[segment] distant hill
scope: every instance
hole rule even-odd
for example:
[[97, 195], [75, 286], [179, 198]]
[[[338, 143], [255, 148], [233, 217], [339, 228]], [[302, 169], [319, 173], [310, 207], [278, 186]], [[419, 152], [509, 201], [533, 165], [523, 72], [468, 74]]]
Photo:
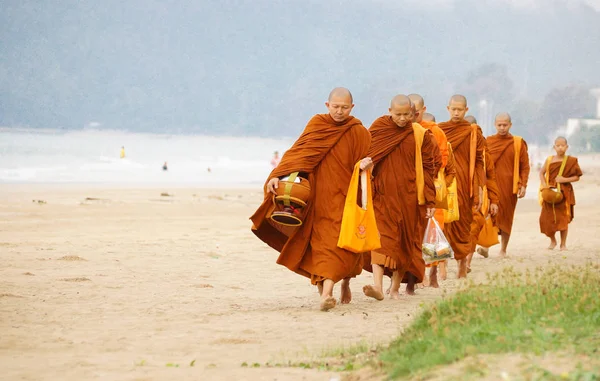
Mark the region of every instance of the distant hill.
[[470, 97], [482, 96], [465, 81], [482, 65], [492, 63], [504, 70], [512, 85], [506, 96], [494, 91], [498, 98], [491, 111], [515, 106], [511, 102], [521, 98], [539, 101], [553, 88], [575, 83], [600, 85], [600, 13], [582, 2], [545, 1], [546, 7], [515, 7], [504, 2], [440, 1], [437, 7], [420, 7], [417, 2], [293, 0], [229, 0], [194, 2], [154, 0], [59, 1], [11, 0], [2, 2], [0, 19], [0, 125], [78, 129], [94, 121], [106, 128], [141, 131], [274, 136], [296, 136], [312, 114], [324, 111], [323, 103], [332, 86], [348, 86], [354, 93], [356, 105], [354, 114], [368, 124], [386, 111], [389, 100], [396, 93], [420, 92], [426, 97], [430, 112], [444, 120], [447, 97], [460, 90]]

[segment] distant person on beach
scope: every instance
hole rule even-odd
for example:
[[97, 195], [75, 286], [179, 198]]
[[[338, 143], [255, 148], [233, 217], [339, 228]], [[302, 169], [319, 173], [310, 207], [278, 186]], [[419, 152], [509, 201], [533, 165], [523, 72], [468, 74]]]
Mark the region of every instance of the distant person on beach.
[[551, 242], [548, 249], [552, 250], [556, 247], [557, 243], [555, 236], [557, 231], [560, 232], [560, 251], [567, 250], [566, 242], [568, 233], [568, 224], [574, 219], [574, 213], [575, 197], [573, 187], [571, 183], [579, 181], [582, 175], [582, 171], [579, 165], [576, 157], [565, 155], [568, 148], [567, 139], [563, 137], [558, 137], [555, 141], [554, 148], [557, 154], [548, 158], [539, 173], [541, 185], [541, 189], [550, 188], [557, 188], [558, 183], [560, 186], [560, 191], [563, 196], [560, 202], [553, 204], [543, 201], [541, 213], [539, 220], [541, 232], [550, 238]]
[[[277, 167], [271, 172], [265, 185], [264, 201], [252, 217], [252, 231], [257, 237], [280, 253], [277, 263], [309, 279], [313, 285], [317, 285], [320, 296], [320, 310], [326, 311], [336, 307], [336, 299], [332, 296], [335, 283], [342, 281], [341, 303], [348, 303], [352, 300], [348, 281], [362, 272], [362, 256], [337, 247], [346, 196], [355, 164], [360, 161], [360, 168], [364, 170], [372, 167], [372, 161], [366, 157], [371, 141], [370, 134], [358, 119], [350, 115], [354, 106], [351, 92], [344, 88], [335, 88], [330, 94], [326, 103], [328, 113], [313, 116], [300, 136], [290, 149], [286, 151]], [[302, 225], [290, 235], [283, 234], [280, 227], [271, 224], [268, 219], [274, 208], [273, 197], [279, 186], [279, 180], [295, 172], [307, 173], [309, 182], [314, 186], [310, 202], [305, 209], [306, 217]]]
[[125, 156], [125, 150], [123, 145], [120, 152], [120, 157], [121, 159], [125, 158], [126, 154]]
[[274, 155], [271, 161], [271, 165], [274, 170], [279, 164], [281, 160], [280, 156], [278, 151], [276, 151], [275, 150]]
[[163, 171], [167, 171], [168, 169], [168, 167], [167, 162], [164, 162], [163, 167], [162, 166]]

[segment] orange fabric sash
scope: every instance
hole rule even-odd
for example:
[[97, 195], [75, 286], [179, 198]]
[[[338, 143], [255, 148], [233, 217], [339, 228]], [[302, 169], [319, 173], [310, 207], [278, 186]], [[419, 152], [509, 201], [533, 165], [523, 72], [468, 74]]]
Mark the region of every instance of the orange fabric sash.
[[476, 124], [472, 124], [471, 127], [472, 129], [470, 137], [470, 153], [469, 172], [470, 192], [470, 196], [473, 197], [474, 193], [474, 182], [475, 166], [476, 160], [477, 138], [477, 130], [478, 126]]
[[515, 136], [513, 137], [514, 143], [514, 164], [513, 169], [514, 167], [513, 178], [513, 194], [518, 194], [519, 189], [520, 175], [520, 155], [523, 137]]
[[415, 159], [416, 181], [417, 187], [418, 205], [425, 205], [424, 186], [424, 178], [422, 156], [422, 152], [421, 150], [425, 134], [427, 130], [417, 123], [413, 123], [412, 125], [415, 137], [416, 148], [415, 155]]

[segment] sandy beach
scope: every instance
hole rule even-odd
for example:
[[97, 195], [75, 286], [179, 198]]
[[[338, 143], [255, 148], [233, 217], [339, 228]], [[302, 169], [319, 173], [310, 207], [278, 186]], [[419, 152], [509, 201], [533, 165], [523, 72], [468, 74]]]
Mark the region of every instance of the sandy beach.
[[[0, 380], [326, 380], [342, 378], [340, 374], [300, 368], [266, 368], [265, 363], [286, 363], [318, 358], [358, 343], [373, 345], [389, 342], [411, 321], [423, 303], [434, 301], [458, 288], [455, 263], [450, 266], [449, 278], [440, 289], [419, 289], [416, 296], [377, 302], [362, 295], [362, 286], [372, 281], [371, 273], [364, 273], [352, 282], [353, 302], [326, 313], [318, 311], [318, 293], [309, 281], [274, 263], [278, 255], [251, 234], [249, 217], [262, 200], [262, 189], [126, 188], [74, 185], [0, 185], [0, 190]], [[600, 175], [584, 168], [585, 176], [575, 186], [577, 201], [574, 220], [569, 230], [569, 252], [547, 251], [548, 240], [538, 232], [539, 205], [533, 197], [519, 202], [508, 259], [497, 258], [498, 246], [491, 249], [489, 259], [474, 257], [471, 278], [484, 281], [486, 272], [498, 271], [507, 266], [523, 269], [554, 263], [573, 264], [599, 261], [600, 209], [596, 203]], [[529, 194], [537, 190], [532, 184]]]

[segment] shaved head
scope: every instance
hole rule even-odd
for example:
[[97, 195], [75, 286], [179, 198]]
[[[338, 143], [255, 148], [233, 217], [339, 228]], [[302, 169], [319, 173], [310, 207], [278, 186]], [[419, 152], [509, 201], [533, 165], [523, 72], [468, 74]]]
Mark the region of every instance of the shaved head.
[[413, 103], [411, 102], [410, 98], [404, 95], [396, 95], [392, 100], [390, 106], [392, 107], [396, 105], [397, 106], [403, 106], [407, 105], [412, 108], [413, 107]]
[[424, 113], [422, 119], [425, 121], [432, 122], [436, 122], [435, 117], [433, 114], [428, 113]]
[[494, 121], [494, 125], [496, 129], [498, 134], [502, 136], [508, 136], [512, 125], [511, 119], [510, 115], [506, 112], [502, 112], [497, 114]]
[[475, 117], [471, 115], [466, 115], [464, 119], [470, 123], [473, 124], [477, 124], [477, 121]]
[[467, 104], [467, 100], [465, 96], [458, 94], [456, 94], [452, 96], [449, 101], [449, 105], [453, 103], [460, 103], [464, 105], [466, 108]]
[[564, 137], [560, 136], [556, 138], [554, 142], [555, 144], [555, 145], [560, 143], [561, 141], [564, 142], [565, 145], [569, 144], [567, 143], [567, 139]]
[[512, 122], [510, 114], [507, 112], [500, 112], [502, 113], [498, 113], [495, 118], [495, 121], [500, 120], [498, 119], [509, 121], [507, 122]]
[[409, 94], [408, 97], [412, 102], [415, 106], [417, 110], [419, 110], [424, 107], [424, 99], [418, 94]]
[[350, 101], [351, 105], [353, 102], [353, 98], [351, 92], [346, 88], [341, 87], [337, 87], [332, 90], [329, 95], [328, 100], [330, 103], [332, 100], [332, 98], [343, 98], [348, 97]]
[[457, 94], [452, 96], [449, 101], [447, 108], [450, 114], [451, 121], [455, 123], [459, 123], [459, 122], [463, 121], [466, 114], [469, 109], [467, 105], [467, 101], [465, 97]]
[[391, 100], [389, 111], [393, 121], [399, 127], [403, 128], [411, 125], [414, 119], [415, 113], [414, 111], [415, 109], [414, 105], [408, 97], [404, 95], [397, 95]]
[[332, 90], [329, 95], [328, 100], [325, 104], [329, 112], [329, 115], [337, 122], [343, 122], [350, 118], [350, 113], [354, 106], [353, 101], [352, 95], [349, 90], [345, 88], [340, 87]]
[[418, 94], [411, 94], [407, 96], [411, 101], [413, 103], [414, 109], [414, 122], [419, 123], [421, 123], [423, 118], [423, 113], [427, 110], [424, 104], [424, 99]]

